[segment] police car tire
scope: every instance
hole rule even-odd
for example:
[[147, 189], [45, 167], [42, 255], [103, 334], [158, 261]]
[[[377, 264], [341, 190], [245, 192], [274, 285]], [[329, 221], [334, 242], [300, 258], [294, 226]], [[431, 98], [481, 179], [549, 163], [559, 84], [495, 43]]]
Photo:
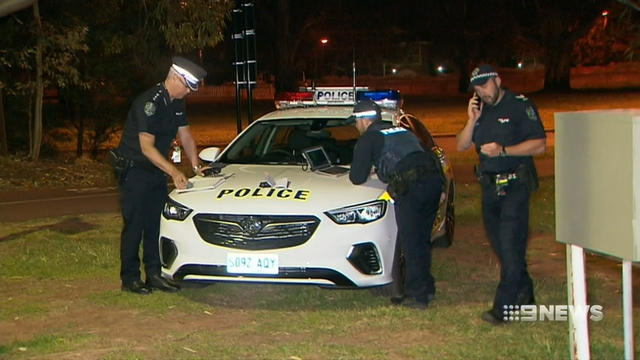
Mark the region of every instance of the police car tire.
[[447, 248], [451, 246], [454, 240], [455, 224], [455, 184], [453, 180], [452, 180], [449, 187], [447, 198], [447, 207], [445, 213], [445, 233], [436, 239], [432, 240], [432, 247], [439, 248]]
[[402, 243], [398, 237], [396, 243], [392, 268], [392, 275], [393, 281], [386, 285], [369, 289], [373, 295], [395, 298], [400, 298], [404, 296], [405, 282], [405, 265], [402, 247]]

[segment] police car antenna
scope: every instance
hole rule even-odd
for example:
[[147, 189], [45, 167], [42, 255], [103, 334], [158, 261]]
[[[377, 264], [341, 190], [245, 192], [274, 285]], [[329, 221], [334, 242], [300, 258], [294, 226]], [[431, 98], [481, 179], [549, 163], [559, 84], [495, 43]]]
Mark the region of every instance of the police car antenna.
[[353, 60], [352, 64], [353, 78], [353, 87], [354, 101], [355, 103], [356, 87], [356, 74], [355, 55], [355, 48], [353, 48]]

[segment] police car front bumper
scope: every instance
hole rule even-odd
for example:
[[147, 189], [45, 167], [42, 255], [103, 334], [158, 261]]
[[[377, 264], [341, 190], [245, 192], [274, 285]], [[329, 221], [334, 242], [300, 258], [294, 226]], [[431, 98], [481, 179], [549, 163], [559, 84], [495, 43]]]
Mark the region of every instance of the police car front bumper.
[[[389, 225], [388, 221], [394, 221], [394, 215], [392, 211], [377, 221], [368, 224], [338, 225], [327, 219], [321, 222], [311, 237], [302, 244], [281, 249], [250, 250], [211, 244], [202, 238], [194, 225], [191, 216], [183, 222], [179, 222], [163, 219], [161, 225], [160, 249], [162, 262], [162, 273], [165, 278], [178, 281], [210, 282], [214, 281], [304, 284], [335, 288], [358, 288], [373, 287], [387, 284], [392, 281], [391, 272], [395, 246], [395, 227]], [[277, 269], [269, 268], [237, 269], [238, 261], [252, 262], [267, 261], [277, 265]]]

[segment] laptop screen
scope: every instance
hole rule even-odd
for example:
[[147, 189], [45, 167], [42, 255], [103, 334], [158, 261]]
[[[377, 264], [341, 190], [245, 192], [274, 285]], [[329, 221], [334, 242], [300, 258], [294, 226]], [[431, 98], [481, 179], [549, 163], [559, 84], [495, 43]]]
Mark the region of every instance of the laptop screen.
[[331, 165], [330, 161], [327, 155], [322, 146], [310, 148], [303, 151], [310, 165], [311, 169], [323, 168]]

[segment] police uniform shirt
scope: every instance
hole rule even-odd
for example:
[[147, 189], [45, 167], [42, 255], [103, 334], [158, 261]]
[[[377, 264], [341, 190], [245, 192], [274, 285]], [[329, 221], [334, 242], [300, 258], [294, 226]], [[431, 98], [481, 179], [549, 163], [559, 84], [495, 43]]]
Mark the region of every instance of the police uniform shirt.
[[[371, 123], [365, 132], [359, 138], [355, 146], [353, 160], [351, 165], [349, 174], [350, 180], [355, 186], [366, 182], [371, 173], [371, 167], [377, 165], [380, 159], [385, 143], [385, 139], [380, 130], [394, 127], [391, 123], [382, 121], [376, 121]], [[419, 151], [409, 154], [400, 160], [396, 166], [395, 172], [401, 172], [412, 167], [424, 166], [430, 159], [426, 151], [424, 144], [420, 143], [424, 151]], [[388, 179], [381, 178], [380, 172], [376, 174], [381, 181], [386, 183]]]
[[487, 106], [483, 104], [482, 114], [475, 124], [472, 140], [476, 145], [476, 150], [479, 155], [479, 168], [482, 173], [491, 174], [505, 173], [515, 171], [521, 163], [534, 167], [533, 156], [509, 156], [508, 151], [506, 156], [490, 157], [480, 152], [480, 147], [485, 144], [494, 142], [507, 147], [515, 145], [528, 140], [541, 139], [546, 137], [543, 125], [534, 104], [522, 95], [515, 95], [506, 88], [502, 100], [493, 106]]
[[171, 102], [170, 95], [162, 82], [136, 97], [129, 111], [122, 137], [120, 148], [121, 154], [131, 160], [140, 161], [149, 161], [141, 151], [139, 133], [149, 133], [155, 137], [154, 145], [163, 157], [168, 158], [171, 144], [177, 133], [179, 127], [187, 126], [186, 109], [184, 99], [175, 99]]

